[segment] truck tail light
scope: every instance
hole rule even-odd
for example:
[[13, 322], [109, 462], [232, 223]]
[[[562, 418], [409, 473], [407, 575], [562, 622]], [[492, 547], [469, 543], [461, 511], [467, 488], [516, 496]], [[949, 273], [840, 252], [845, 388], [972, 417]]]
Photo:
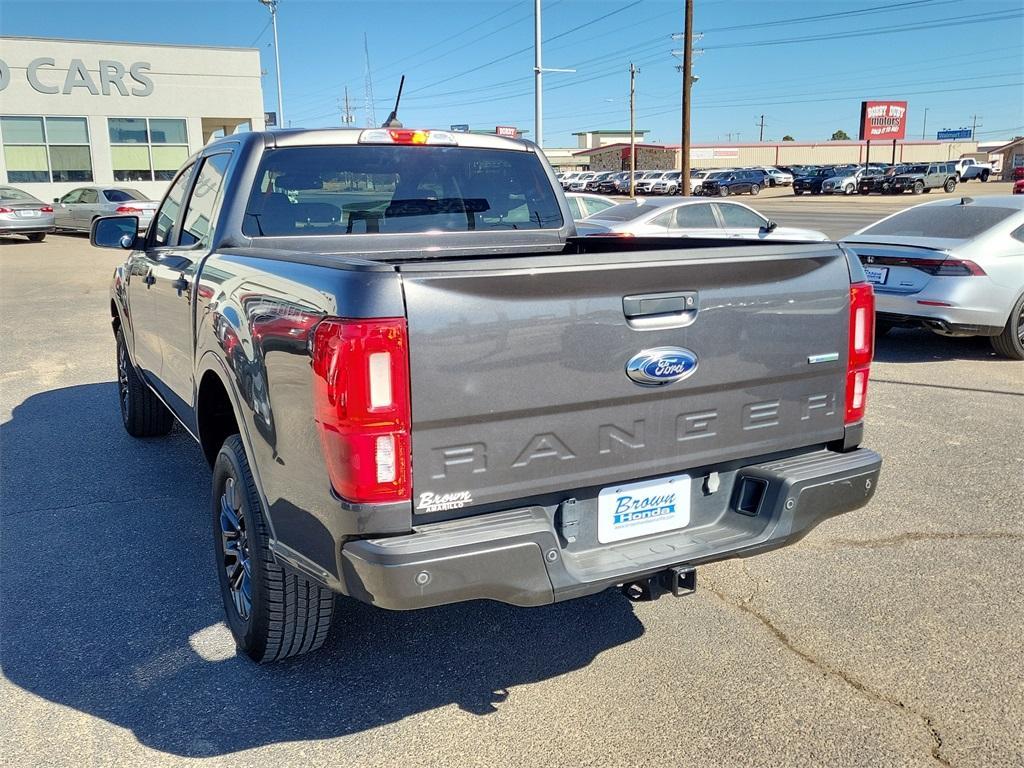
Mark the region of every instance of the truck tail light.
[[867, 388], [874, 348], [874, 329], [875, 321], [874, 298], [872, 286], [867, 283], [855, 283], [850, 286], [850, 308], [845, 423], [850, 424], [863, 420], [866, 408]]
[[407, 326], [404, 318], [361, 320], [327, 318], [318, 324], [313, 335], [312, 354], [314, 407], [324, 455], [333, 488], [338, 495], [351, 502], [374, 503], [405, 501], [411, 499], [411, 424]]
[[457, 145], [457, 140], [451, 132], [416, 129], [396, 129], [382, 128], [380, 129], [368, 129], [361, 132], [358, 140], [359, 144], [387, 144], [410, 145], [442, 145], [453, 146]]

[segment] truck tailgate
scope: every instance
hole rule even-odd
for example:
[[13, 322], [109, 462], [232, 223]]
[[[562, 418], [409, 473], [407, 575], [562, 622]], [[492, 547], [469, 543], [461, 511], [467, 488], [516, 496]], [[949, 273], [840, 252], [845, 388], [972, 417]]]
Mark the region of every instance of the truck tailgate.
[[[644, 478], [843, 438], [850, 278], [845, 256], [835, 244], [818, 243], [513, 258], [400, 264], [409, 324], [412, 408], [413, 505], [416, 513], [438, 512]], [[627, 363], [642, 351], [664, 347], [682, 348], [696, 357], [696, 369], [685, 379], [657, 386], [642, 386], [626, 375]]]

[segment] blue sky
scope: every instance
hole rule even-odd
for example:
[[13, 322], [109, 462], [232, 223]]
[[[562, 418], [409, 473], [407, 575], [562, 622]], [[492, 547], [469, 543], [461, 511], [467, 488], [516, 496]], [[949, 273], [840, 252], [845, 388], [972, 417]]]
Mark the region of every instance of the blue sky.
[[[978, 114], [980, 138], [1024, 135], [1024, 7], [1019, 0], [771, 0], [696, 0], [694, 28], [703, 33], [694, 70], [693, 139], [698, 142], [756, 141], [759, 116], [765, 114], [765, 139], [822, 140], [840, 128], [855, 136], [861, 99], [902, 98], [908, 100], [909, 136], [920, 139], [926, 107], [928, 137], [938, 129], [966, 126]], [[279, 18], [286, 117], [294, 127], [339, 125], [343, 90], [347, 84], [358, 125], [366, 125], [363, 37], [367, 33], [377, 122], [387, 117], [401, 73], [408, 75], [400, 117], [409, 126], [441, 127], [468, 122], [475, 129], [514, 124], [533, 132], [533, 0], [419, 0], [415, 2], [281, 0]], [[631, 59], [641, 68], [637, 86], [638, 127], [650, 129], [649, 140], [678, 143], [680, 78], [671, 50], [681, 47], [669, 35], [682, 30], [682, 0], [544, 0], [544, 66], [576, 69], [575, 74], [548, 74], [545, 79], [545, 143], [549, 146], [574, 145], [573, 130], [628, 127], [628, 69]], [[265, 68], [264, 89], [267, 110], [276, 108], [269, 13], [255, 0], [187, 2], [164, 0], [102, 1], [4, 0], [0, 18], [1, 34], [260, 47]]]

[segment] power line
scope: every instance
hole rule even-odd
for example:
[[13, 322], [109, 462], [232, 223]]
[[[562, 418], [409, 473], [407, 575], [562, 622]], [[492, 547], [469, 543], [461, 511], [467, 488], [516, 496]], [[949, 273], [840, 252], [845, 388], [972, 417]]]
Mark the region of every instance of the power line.
[[958, 2], [960, 0], [908, 0], [904, 2], [895, 3], [845, 11], [776, 20], [719, 27], [703, 28], [703, 33], [710, 33], [742, 30], [747, 29], [762, 29], [768, 27], [805, 23], [843, 17], [870, 15], [899, 10], [905, 7], [923, 5], [943, 5]]

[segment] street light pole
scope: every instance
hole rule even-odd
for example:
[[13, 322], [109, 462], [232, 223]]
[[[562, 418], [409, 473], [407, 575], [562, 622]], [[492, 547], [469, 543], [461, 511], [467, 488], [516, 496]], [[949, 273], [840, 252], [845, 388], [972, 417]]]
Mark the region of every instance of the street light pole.
[[277, 98], [278, 106], [277, 123], [278, 127], [285, 127], [283, 111], [283, 95], [281, 77], [277, 20], [277, 8], [279, 0], [259, 0], [260, 3], [268, 7], [271, 13], [272, 21], [274, 43], [275, 65], [275, 73], [277, 89]]

